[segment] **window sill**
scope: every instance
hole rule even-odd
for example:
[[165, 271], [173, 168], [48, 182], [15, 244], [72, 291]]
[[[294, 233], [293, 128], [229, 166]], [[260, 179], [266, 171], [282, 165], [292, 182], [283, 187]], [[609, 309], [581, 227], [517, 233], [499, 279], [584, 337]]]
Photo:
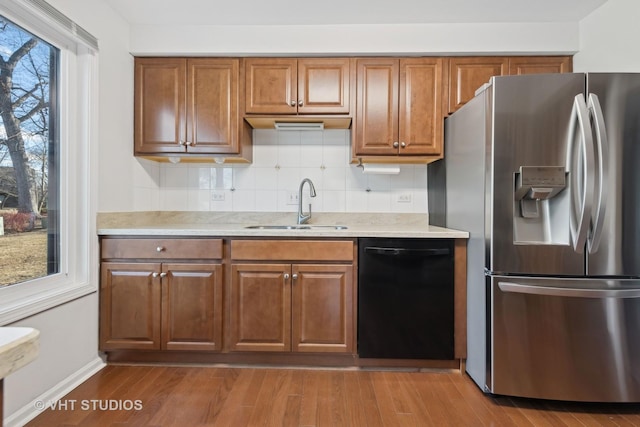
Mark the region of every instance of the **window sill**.
[[[58, 286], [48, 291], [41, 291], [35, 294], [25, 297], [6, 302], [0, 303], [0, 326], [4, 326], [26, 318], [92, 293], [97, 291], [97, 286], [87, 283], [82, 284], [71, 284], [64, 286]], [[11, 285], [15, 287], [20, 285]]]

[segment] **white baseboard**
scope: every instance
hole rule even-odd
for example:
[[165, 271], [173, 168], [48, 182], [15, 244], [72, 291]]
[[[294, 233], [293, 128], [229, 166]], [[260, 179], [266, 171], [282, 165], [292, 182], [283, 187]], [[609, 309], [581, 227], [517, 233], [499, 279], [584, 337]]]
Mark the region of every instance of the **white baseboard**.
[[5, 427], [22, 427], [41, 413], [37, 408], [37, 402], [51, 402], [59, 400], [86, 380], [106, 366], [105, 362], [99, 357], [98, 357], [59, 383], [24, 406], [4, 420]]

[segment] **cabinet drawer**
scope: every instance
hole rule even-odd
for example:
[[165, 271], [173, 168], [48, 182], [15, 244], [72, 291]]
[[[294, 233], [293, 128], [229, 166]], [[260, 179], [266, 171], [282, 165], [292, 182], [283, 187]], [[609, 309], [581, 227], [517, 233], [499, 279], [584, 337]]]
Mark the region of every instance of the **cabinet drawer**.
[[162, 239], [128, 238], [107, 238], [102, 240], [102, 259], [126, 259], [130, 258], [141, 259], [222, 259], [223, 249], [222, 239], [192, 239], [180, 238], [174, 239], [170, 238]]
[[353, 261], [354, 257], [354, 245], [353, 241], [318, 241], [296, 240], [233, 240], [231, 243], [231, 257], [235, 260], [294, 261]]

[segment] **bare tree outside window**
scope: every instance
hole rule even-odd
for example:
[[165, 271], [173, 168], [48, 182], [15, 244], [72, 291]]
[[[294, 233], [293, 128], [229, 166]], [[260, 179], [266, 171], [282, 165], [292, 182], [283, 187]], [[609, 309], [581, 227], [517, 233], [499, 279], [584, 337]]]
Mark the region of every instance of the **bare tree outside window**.
[[57, 130], [56, 81], [59, 50], [8, 20], [0, 15], [0, 214], [3, 219], [3, 226], [0, 230], [0, 286], [17, 283], [47, 275], [58, 271], [57, 199], [58, 191], [50, 185], [57, 186]]

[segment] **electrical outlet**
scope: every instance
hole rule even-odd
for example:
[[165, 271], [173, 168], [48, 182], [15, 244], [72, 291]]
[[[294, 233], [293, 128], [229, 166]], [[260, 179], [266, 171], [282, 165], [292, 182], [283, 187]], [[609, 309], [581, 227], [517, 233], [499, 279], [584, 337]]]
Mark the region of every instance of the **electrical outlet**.
[[287, 205], [298, 205], [299, 201], [298, 192], [294, 191], [291, 191], [287, 193]]
[[225, 199], [225, 192], [222, 190], [215, 190], [213, 191], [212, 192], [212, 201], [224, 201]]
[[397, 202], [400, 203], [411, 203], [412, 199], [412, 194], [410, 193], [402, 193], [397, 196]]

